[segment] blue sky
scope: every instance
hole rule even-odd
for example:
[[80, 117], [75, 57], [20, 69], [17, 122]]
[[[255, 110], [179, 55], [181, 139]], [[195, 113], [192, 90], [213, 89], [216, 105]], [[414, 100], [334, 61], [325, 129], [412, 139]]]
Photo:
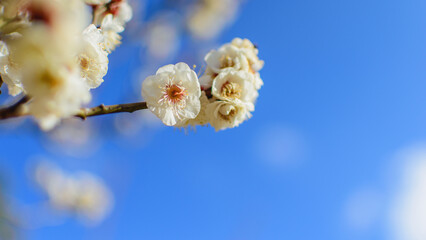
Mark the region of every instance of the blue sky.
[[[372, 239], [390, 239], [386, 211], [399, 180], [387, 176], [394, 165], [395, 156], [400, 150], [426, 140], [426, 2], [418, 0], [395, 1], [347, 0], [326, 0], [272, 1], [250, 0], [242, 8], [239, 18], [218, 40], [222, 44], [236, 37], [249, 38], [258, 45], [261, 59], [265, 60], [265, 68], [260, 72], [265, 84], [261, 90], [254, 117], [237, 128], [216, 133], [212, 128], [198, 128], [196, 132], [185, 132], [170, 128], [142, 129], [137, 136], [127, 137], [108, 133], [108, 123], [113, 117], [88, 119], [87, 124], [98, 125], [103, 140], [96, 140], [96, 153], [80, 154], [82, 146], [71, 149], [73, 154], [65, 154], [48, 146], [54, 144], [32, 124], [26, 124], [15, 130], [8, 125], [0, 130], [0, 167], [7, 193], [24, 205], [33, 205], [45, 198], [27, 176], [28, 163], [39, 157], [50, 159], [67, 170], [89, 170], [104, 178], [115, 194], [115, 207], [108, 219], [98, 227], [88, 229], [72, 218], [59, 226], [21, 231], [25, 239], [102, 239], [193, 240]], [[96, 101], [111, 104], [121, 100], [138, 101], [125, 96], [130, 83], [123, 80], [133, 78], [140, 62], [130, 41], [111, 56], [111, 66], [104, 85], [97, 90]], [[353, 222], [347, 213], [352, 205], [360, 209], [361, 223]], [[351, 200], [358, 192], [368, 204], [359, 205]], [[177, 58], [172, 63], [182, 60]]]

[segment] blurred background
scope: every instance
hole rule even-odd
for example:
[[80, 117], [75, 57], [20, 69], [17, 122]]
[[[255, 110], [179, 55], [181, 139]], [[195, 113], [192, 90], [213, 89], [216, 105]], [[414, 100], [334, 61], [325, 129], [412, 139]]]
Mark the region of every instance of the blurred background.
[[[142, 80], [163, 65], [182, 61], [201, 69], [204, 55], [210, 50], [237, 37], [248, 38], [258, 45], [260, 58], [266, 62], [261, 74], [264, 81], [253, 118], [234, 129], [216, 132], [210, 127], [200, 127], [193, 131], [185, 131], [164, 126], [148, 111], [91, 118], [83, 122], [78, 119], [68, 120], [51, 132], [43, 133], [30, 119], [0, 123], [0, 239], [56, 240], [93, 239], [203, 240], [362, 239], [426, 240], [426, 2], [419, 0], [322, 0], [277, 1], [267, 0], [147, 0], [131, 1], [135, 16], [127, 26], [122, 45], [110, 57], [110, 69], [101, 87], [95, 90], [92, 105], [141, 101], [140, 88]], [[2, 95], [3, 102], [11, 100]]]

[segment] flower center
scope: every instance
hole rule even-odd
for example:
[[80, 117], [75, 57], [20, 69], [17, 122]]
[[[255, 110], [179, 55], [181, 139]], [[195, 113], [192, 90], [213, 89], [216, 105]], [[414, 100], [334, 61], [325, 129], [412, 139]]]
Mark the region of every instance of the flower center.
[[222, 112], [224, 111], [219, 111], [219, 115], [222, 119], [226, 121], [230, 121], [236, 114], [237, 112], [235, 108], [232, 109], [224, 113]]
[[177, 104], [181, 102], [187, 95], [187, 91], [181, 86], [174, 84], [167, 84], [165, 88], [164, 87], [163, 95], [162, 99], [159, 101], [166, 101], [172, 104]]
[[87, 70], [89, 66], [89, 61], [88, 57], [84, 56], [81, 56], [80, 59], [80, 65], [82, 69], [83, 70]]
[[239, 84], [232, 82], [227, 81], [222, 85], [221, 92], [221, 96], [225, 98], [237, 99], [241, 97], [241, 89], [239, 85]]
[[60, 86], [62, 82], [60, 78], [57, 76], [55, 76], [50, 72], [46, 70], [47, 71], [43, 71], [40, 76], [40, 82], [48, 86], [48, 88], [54, 89]]
[[220, 58], [221, 68], [225, 68], [234, 67], [235, 64], [233, 60], [230, 56], [226, 55], [224, 55]]

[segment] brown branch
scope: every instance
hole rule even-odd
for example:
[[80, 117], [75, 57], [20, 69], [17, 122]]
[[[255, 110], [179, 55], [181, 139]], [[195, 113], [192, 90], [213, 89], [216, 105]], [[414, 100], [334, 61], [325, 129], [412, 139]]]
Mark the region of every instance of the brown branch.
[[[120, 104], [114, 105], [110, 105], [106, 106], [102, 104], [96, 107], [90, 108], [83, 108], [74, 116], [80, 118], [84, 120], [88, 117], [103, 115], [117, 113], [126, 112], [131, 113], [140, 110], [147, 109], [147, 105], [146, 102], [135, 102], [137, 103]], [[22, 105], [28, 102], [31, 99], [27, 96], [25, 96], [17, 102], [11, 106], [0, 109], [0, 120], [4, 120], [6, 119], [19, 117], [29, 115], [21, 110]]]
[[0, 95], [2, 93], [1, 89], [3, 82], [1, 75], [0, 77]]
[[135, 103], [111, 105], [106, 106], [102, 104], [96, 107], [90, 108], [85, 108], [81, 109], [79, 113], [75, 115], [75, 116], [80, 118], [84, 120], [88, 117], [103, 115], [115, 113], [127, 112], [130, 113], [140, 110], [147, 109], [147, 105], [146, 102], [139, 102]]
[[19, 101], [8, 107], [7, 107], [0, 109], [0, 120], [1, 120], [18, 117], [26, 115], [26, 113], [24, 113], [23, 114], [21, 106], [26, 103], [31, 99], [27, 96], [23, 96]]

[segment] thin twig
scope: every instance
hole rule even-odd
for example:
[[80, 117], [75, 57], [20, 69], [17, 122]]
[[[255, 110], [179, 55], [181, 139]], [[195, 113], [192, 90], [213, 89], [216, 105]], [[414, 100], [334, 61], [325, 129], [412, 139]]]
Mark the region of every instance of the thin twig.
[[11, 118], [18, 117], [26, 115], [26, 114], [22, 112], [22, 108], [21, 108], [23, 104], [27, 103], [30, 99], [28, 96], [23, 96], [19, 101], [8, 107], [0, 109], [0, 120], [8, 119]]
[[147, 109], [147, 105], [146, 102], [139, 102], [135, 103], [111, 105], [106, 106], [102, 104], [96, 107], [90, 108], [85, 108], [81, 109], [79, 113], [75, 115], [75, 116], [80, 118], [84, 120], [88, 117], [103, 115], [115, 113], [127, 112], [130, 113], [140, 110]]
[[[146, 102], [135, 102], [137, 103], [120, 104], [114, 105], [110, 105], [106, 106], [102, 104], [96, 107], [90, 108], [83, 108], [74, 116], [80, 118], [84, 120], [88, 117], [117, 113], [126, 112], [131, 113], [140, 110], [147, 109], [147, 105]], [[19, 117], [27, 115], [27, 113], [23, 112], [21, 106], [29, 101], [31, 99], [27, 96], [25, 96], [14, 104], [8, 107], [0, 109], [0, 120], [4, 120], [6, 119]]]
[[2, 93], [1, 89], [3, 82], [1, 75], [0, 77], [0, 95]]

